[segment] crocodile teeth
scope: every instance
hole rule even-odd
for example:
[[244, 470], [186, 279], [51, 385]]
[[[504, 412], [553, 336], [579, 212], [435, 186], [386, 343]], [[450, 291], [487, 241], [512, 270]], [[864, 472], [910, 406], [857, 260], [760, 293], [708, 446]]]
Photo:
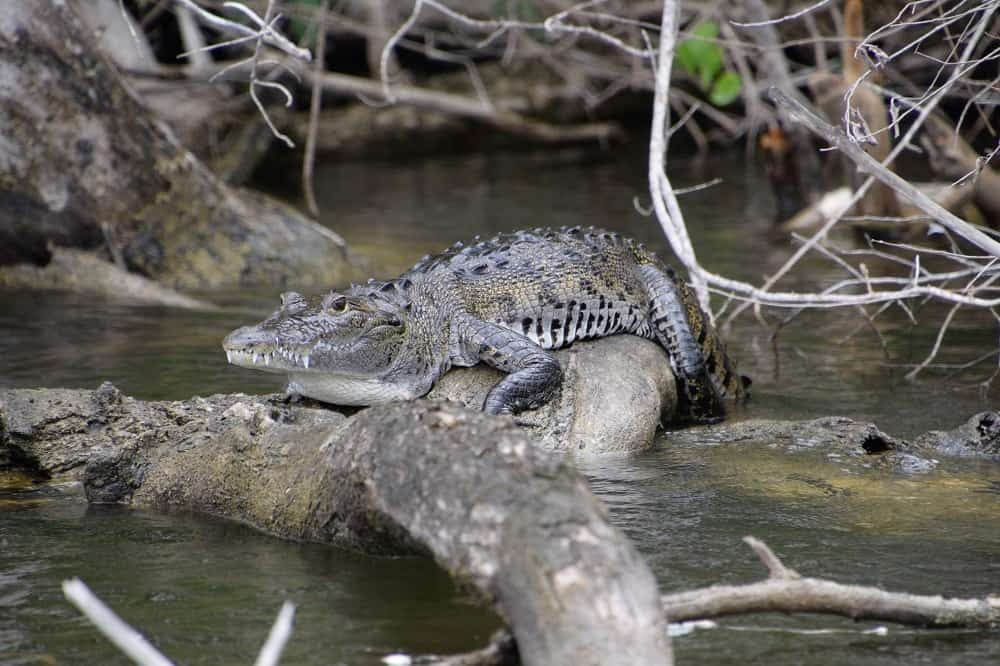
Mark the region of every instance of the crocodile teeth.
[[305, 355], [303, 358], [304, 368], [308, 369], [310, 365], [310, 359], [309, 355]]
[[271, 355], [267, 353], [266, 352], [263, 356], [264, 364], [266, 365], [270, 365], [271, 357]]
[[232, 363], [232, 352], [228, 350], [226, 350], [226, 355], [227, 361], [228, 363]]
[[260, 356], [258, 353], [254, 352], [252, 355], [252, 362], [253, 364], [257, 364]]

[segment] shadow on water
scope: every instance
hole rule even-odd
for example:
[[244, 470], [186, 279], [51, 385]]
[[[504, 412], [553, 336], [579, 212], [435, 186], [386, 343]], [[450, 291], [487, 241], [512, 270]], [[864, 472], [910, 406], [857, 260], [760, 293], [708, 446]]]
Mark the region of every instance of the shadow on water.
[[[394, 649], [422, 655], [470, 649], [484, 642], [498, 620], [475, 606], [433, 564], [421, 559], [380, 560], [266, 538], [244, 527], [202, 517], [86, 506], [59, 488], [34, 489], [0, 478], [0, 663], [125, 663], [61, 600], [59, 581], [78, 575], [181, 663], [249, 663], [284, 598], [300, 604], [288, 663], [376, 663]], [[1000, 591], [1000, 494], [995, 467], [948, 463], [922, 478], [875, 471], [865, 476], [839, 470], [834, 460], [787, 457], [764, 442], [722, 447], [671, 446], [665, 438], [658, 449], [643, 456], [582, 464], [594, 489], [650, 562], [664, 590], [758, 579], [764, 571], [739, 539], [749, 533], [763, 539], [801, 573], [918, 592], [976, 595]], [[647, 204], [643, 153], [557, 151], [537, 154], [459, 157], [397, 163], [347, 163], [319, 168], [320, 204], [328, 222], [356, 248], [373, 256], [377, 276], [397, 275], [424, 254], [476, 235], [539, 225], [595, 224], [624, 232], [667, 254], [655, 221], [636, 211]], [[282, 387], [272, 376], [227, 366], [218, 343], [227, 332], [276, 306], [276, 292], [223, 294], [222, 299], [244, 311], [207, 314], [109, 304], [67, 295], [0, 293], [0, 387], [94, 386], [109, 379], [127, 393], [146, 399], [178, 399], [220, 392], [270, 392]], [[869, 330], [845, 312], [805, 314], [783, 329], [776, 346], [750, 316], [736, 322], [728, 337], [743, 372], [754, 376], [754, 397], [734, 418], [804, 418], [837, 413], [875, 421], [888, 432], [906, 437], [930, 428], [948, 428], [990, 405], [974, 385], [988, 370], [972, 370], [945, 381], [940, 373], [909, 384], [897, 364], [918, 362], [933, 343], [934, 327], [912, 328], [901, 313], [887, 312], [879, 322], [892, 363]], [[887, 635], [864, 632], [874, 626], [827, 618], [751, 617], [677, 639], [680, 664], [840, 664], [983, 663], [1000, 660], [1000, 638], [995, 633], [917, 632], [891, 626]], [[678, 188], [722, 177], [723, 184], [680, 197], [700, 258], [713, 271], [754, 281], [776, 271], [790, 250], [767, 239], [772, 210], [766, 182], [738, 153], [702, 166], [674, 159], [671, 177]], [[949, 335], [946, 362], [964, 362], [996, 344], [990, 321], [973, 318], [957, 321]], [[811, 260], [809, 278], [821, 282], [837, 275], [819, 260]], [[941, 315], [926, 307], [920, 318], [932, 323]]]

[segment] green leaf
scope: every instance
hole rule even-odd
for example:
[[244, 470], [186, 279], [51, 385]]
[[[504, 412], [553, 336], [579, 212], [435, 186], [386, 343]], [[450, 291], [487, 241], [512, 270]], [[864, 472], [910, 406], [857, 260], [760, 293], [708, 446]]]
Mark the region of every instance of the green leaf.
[[711, 87], [713, 82], [723, 66], [723, 57], [721, 48], [714, 44], [708, 44], [710, 48], [706, 50], [701, 59], [698, 66], [698, 74], [702, 88], [707, 90]]
[[[289, 21], [288, 34], [293, 41], [301, 44], [308, 31], [313, 28], [312, 24], [297, 18], [293, 18]], [[317, 7], [320, 5], [320, 0], [295, 0], [292, 4], [307, 5]], [[315, 39], [310, 39], [309, 47], [312, 48], [312, 43]]]
[[722, 49], [716, 44], [710, 41], [718, 36], [719, 30], [718, 25], [713, 22], [703, 22], [694, 26], [691, 31], [692, 37], [681, 42], [675, 50], [675, 60], [690, 74], [697, 77], [704, 89], [708, 89], [722, 67]]
[[677, 45], [674, 58], [677, 63], [691, 75], [696, 75], [698, 62], [698, 45], [692, 40], [686, 40]]
[[742, 84], [739, 75], [731, 71], [725, 71], [715, 81], [712, 87], [709, 95], [709, 99], [713, 105], [720, 107], [730, 104], [737, 99], [740, 95]]
[[716, 23], [706, 21], [695, 25], [691, 32], [695, 38], [701, 41], [709, 40], [713, 40], [717, 38], [719, 33], [719, 28]]

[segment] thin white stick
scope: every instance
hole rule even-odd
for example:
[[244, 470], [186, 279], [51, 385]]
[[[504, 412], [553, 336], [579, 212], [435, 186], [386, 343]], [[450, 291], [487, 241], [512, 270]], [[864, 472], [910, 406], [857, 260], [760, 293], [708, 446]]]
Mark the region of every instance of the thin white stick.
[[[885, 167], [885, 162], [879, 163], [861, 148], [813, 113], [798, 101], [774, 88], [771, 93], [776, 102], [792, 119], [804, 124], [811, 130], [819, 134], [827, 141], [834, 144], [861, 169], [883, 182], [934, 219], [937, 223], [994, 256], [1000, 257], [1000, 243], [951, 213], [932, 200], [925, 194]], [[940, 98], [935, 96], [922, 111], [919, 121], [927, 116]]]
[[681, 210], [665, 172], [669, 115], [668, 98], [673, 51], [677, 33], [677, 20], [679, 8], [673, 0], [664, 0], [659, 48], [655, 64], [654, 102], [649, 154], [648, 177], [653, 206], [658, 220], [675, 254], [688, 271], [692, 286], [704, 311], [710, 312], [708, 290], [684, 223]]
[[756, 27], [768, 25], [772, 25], [787, 21], [794, 20], [812, 12], [828, 4], [830, 0], [820, 0], [820, 1], [801, 10], [781, 17], [764, 21], [743, 23], [734, 21], [730, 21], [731, 24], [740, 27]]
[[274, 30], [266, 21], [262, 22], [254, 12], [241, 3], [229, 2], [225, 3], [225, 7], [230, 7], [243, 13], [260, 26], [260, 30], [258, 31], [208, 12], [191, 0], [173, 0], [189, 9], [204, 22], [223, 31], [244, 36], [256, 36], [260, 34], [265, 42], [295, 57], [308, 62], [312, 59], [311, 53], [308, 49], [300, 48]]
[[141, 666], [172, 666], [172, 662], [152, 646], [141, 634], [126, 623], [106, 605], [77, 577], [62, 582], [62, 590], [67, 599], [77, 607], [90, 621], [94, 626], [131, 659]]
[[[257, 39], [251, 63], [249, 90], [251, 98], [274, 136], [281, 140], [290, 148], [294, 148], [295, 144], [288, 136], [279, 131], [274, 124], [256, 93], [256, 86], [276, 88], [284, 92], [286, 99], [286, 107], [292, 105], [292, 95], [285, 87], [278, 83], [260, 81], [257, 76], [257, 70], [261, 48], [265, 39], [266, 32], [277, 18], [273, 16], [275, 0], [268, 0], [265, 16], [259, 23], [262, 27]], [[226, 3], [226, 6], [235, 6], [240, 3]]]
[[281, 608], [277, 617], [255, 663], [255, 666], [277, 666], [284, 648], [292, 633], [292, 625], [296, 606], [291, 601], [285, 601]]

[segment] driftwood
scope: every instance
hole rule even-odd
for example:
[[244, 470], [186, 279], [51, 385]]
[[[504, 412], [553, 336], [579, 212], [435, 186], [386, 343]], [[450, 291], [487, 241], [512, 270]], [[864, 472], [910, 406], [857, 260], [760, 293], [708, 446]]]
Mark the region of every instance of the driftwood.
[[[780, 223], [776, 228], [783, 233], [789, 233], [815, 230], [823, 225], [848, 203], [851, 197], [851, 191], [846, 186], [828, 192], [815, 203], [799, 211], [794, 215]], [[926, 234], [929, 224], [928, 220], [919, 209], [904, 201], [900, 206], [904, 218], [868, 219], [849, 220], [848, 225], [852, 228], [862, 232], [871, 232], [881, 237], [894, 237], [915, 238]], [[973, 187], [968, 184], [951, 186], [946, 183], [914, 183], [917, 189], [925, 194], [935, 203], [946, 211], [957, 214], [973, 199]]]
[[0, 287], [7, 289], [42, 289], [73, 292], [92, 295], [111, 301], [192, 309], [207, 310], [216, 307], [208, 303], [182, 294], [102, 259], [91, 252], [66, 248], [52, 247], [49, 251], [52, 259], [44, 266], [24, 263], [0, 267]]
[[[18, 468], [41, 477], [79, 478], [90, 501], [189, 509], [232, 518], [282, 537], [327, 543], [377, 554], [419, 553], [432, 556], [455, 577], [472, 585], [509, 622], [514, 640], [502, 632], [484, 650], [444, 659], [441, 664], [507, 664], [519, 658], [530, 664], [670, 663], [663, 616], [678, 621], [760, 612], [828, 613], [924, 626], [996, 627], [1000, 622], [1000, 599], [952, 599], [895, 593], [797, 576], [758, 542], [749, 542], [772, 573], [765, 581], [737, 586], [719, 586], [658, 597], [653, 576], [620, 532], [608, 524], [604, 510], [561, 456], [542, 449], [509, 420], [426, 400], [365, 409], [351, 416], [311, 404], [287, 404], [275, 396], [228, 395], [178, 402], [144, 402], [125, 397], [108, 383], [97, 390], [10, 390], [0, 392], [0, 468]], [[669, 434], [671, 440], [710, 444], [767, 441], [793, 453], [825, 447], [836, 448], [838, 469], [857, 463], [868, 469], [880, 458], [885, 466], [920, 472], [919, 456], [970, 455], [1000, 458], [1000, 413], [983, 412], [954, 430], [922, 434], [911, 444], [882, 432], [872, 424], [835, 416], [811, 421], [747, 421], [694, 428]]]
[[490, 600], [512, 629], [524, 664], [669, 664], [670, 652], [654, 577], [621, 532], [608, 523], [605, 510], [562, 456], [539, 449], [512, 421], [425, 401], [373, 407], [349, 417], [330, 409], [282, 403], [266, 397], [222, 396], [179, 402], [144, 402], [125, 397], [108, 383], [97, 390], [13, 390], [0, 392], [0, 466], [18, 466], [44, 476], [69, 475], [81, 478], [90, 501], [176, 507], [222, 515], [288, 538], [317, 541], [379, 554], [424, 553]]
[[997, 628], [1000, 624], [1000, 595], [978, 599], [959, 599], [889, 592], [872, 587], [840, 584], [829, 580], [803, 577], [783, 564], [763, 542], [748, 536], [744, 541], [751, 547], [769, 570], [769, 576], [764, 582], [742, 585], [722, 585], [668, 595], [662, 598], [665, 612], [672, 621], [686, 621], [760, 612], [800, 612], [834, 614], [858, 620], [875, 620], [937, 628], [956, 627]]
[[0, 264], [49, 262], [49, 245], [105, 249], [111, 257], [120, 257], [129, 269], [171, 286], [184, 288], [247, 284], [330, 284], [350, 279], [352, 272], [345, 250], [335, 235], [284, 205], [226, 186], [176, 141], [170, 131], [154, 120], [123, 85], [115, 68], [98, 52], [87, 29], [65, 3], [33, 2], [11, 4], [0, 27], [0, 59], [6, 63], [0, 82], [0, 115], [5, 119], [2, 186], [0, 190]]

